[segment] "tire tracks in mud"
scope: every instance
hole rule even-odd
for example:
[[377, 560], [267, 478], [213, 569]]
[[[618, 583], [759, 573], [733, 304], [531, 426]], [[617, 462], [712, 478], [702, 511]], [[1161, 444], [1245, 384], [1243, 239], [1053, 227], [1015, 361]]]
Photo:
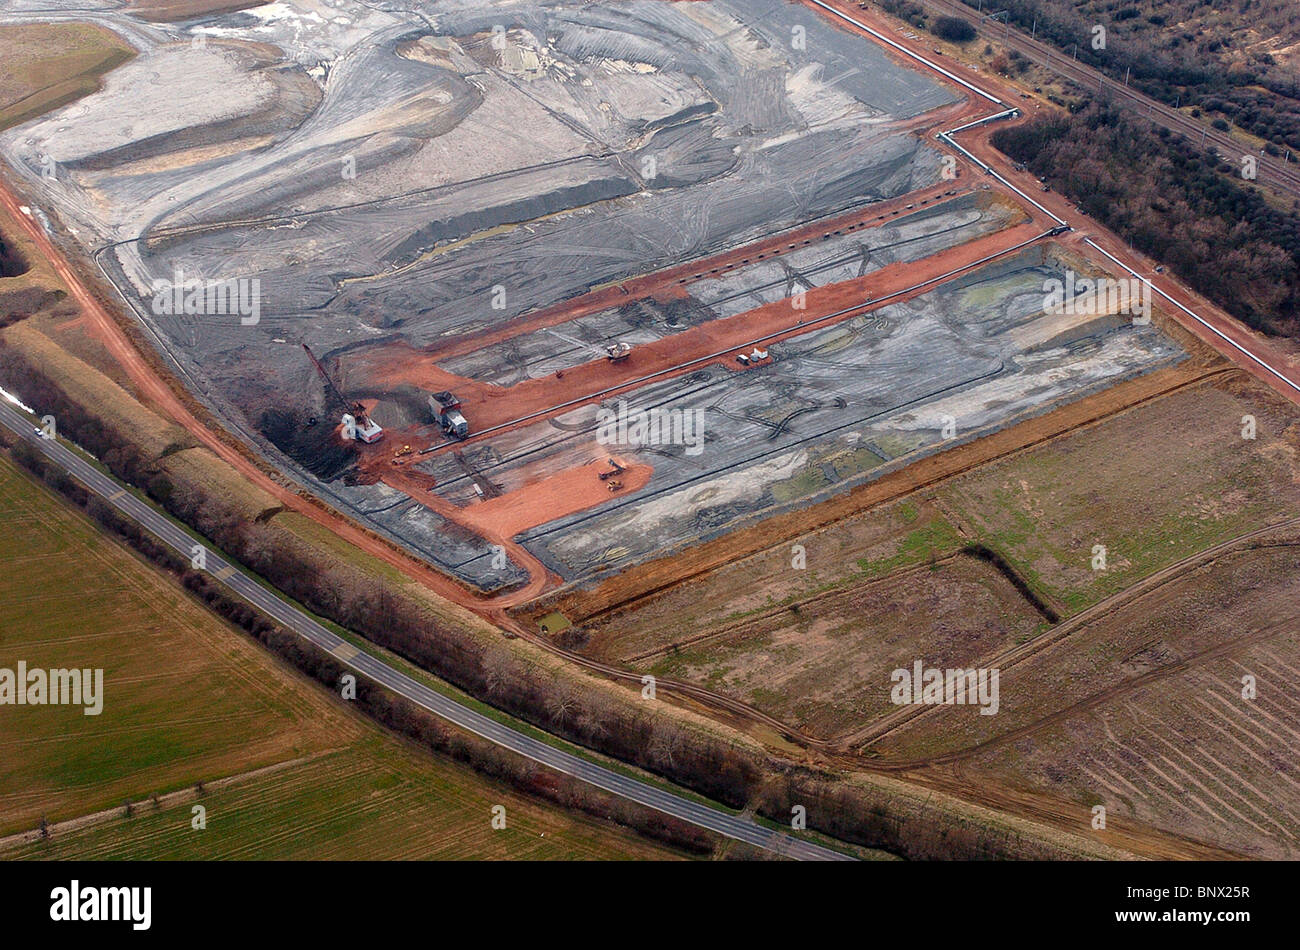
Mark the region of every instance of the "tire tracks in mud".
[[[1300, 516], [1267, 525], [1192, 555], [1149, 575], [1125, 589], [1089, 607], [1038, 637], [988, 660], [986, 666], [1004, 671], [1064, 642], [1071, 635], [1118, 608], [1127, 607], [1195, 570], [1209, 565], [1225, 556], [1248, 550], [1272, 547], [1300, 547], [1300, 541], [1250, 544], [1267, 535], [1300, 527]], [[1156, 680], [1179, 673], [1271, 638], [1278, 633], [1277, 627], [1269, 627], [1217, 645], [1125, 680], [1028, 724], [963, 749], [910, 761], [888, 762], [874, 761], [873, 767], [893, 771], [944, 764], [970, 758], [979, 753], [1026, 736], [1096, 707], [1118, 696], [1138, 689]], [[837, 752], [867, 746], [943, 707], [931, 706], [907, 706], [863, 730], [840, 738], [833, 746]]]
[[[921, 759], [891, 762], [871, 758], [855, 751], [906, 725], [919, 716], [934, 712], [937, 707], [906, 707], [858, 732], [830, 738], [815, 737], [742, 701], [685, 681], [655, 678], [657, 688], [694, 700], [709, 707], [773, 729], [790, 741], [841, 766], [861, 771], [897, 773], [958, 761], [976, 753], [982, 747]], [[1300, 527], [1300, 517], [1269, 524], [1190, 556], [1160, 570], [1058, 624], [1039, 637], [1002, 653], [988, 663], [1005, 670], [1064, 640], [1115, 608], [1131, 603], [1244, 546], [1261, 547], [1275, 545], [1250, 543], [1272, 533]], [[619, 664], [602, 662], [558, 646], [546, 636], [532, 633], [517, 619], [502, 611], [492, 616], [494, 622], [552, 654], [560, 656], [588, 670], [617, 680], [640, 683], [645, 673], [620, 665], [665, 653], [669, 647], [623, 659]], [[1050, 442], [1095, 425], [1129, 409], [1239, 371], [1236, 367], [1222, 367], [1162, 391], [1124, 408], [1070, 428], [1045, 441]], [[722, 630], [701, 635], [677, 646], [725, 638], [744, 626], [788, 612], [790, 605], [780, 605], [730, 624]], [[799, 606], [844, 593], [843, 588], [817, 593], [792, 603]], [[965, 468], [911, 490], [897, 498], [929, 490], [940, 483], [963, 473]], [[1208, 654], [1191, 657], [1170, 666], [1183, 667], [1190, 663], [1217, 658]], [[1093, 698], [1061, 711], [1062, 716], [1088, 709]], [[673, 584], [635, 599], [640, 603], [679, 585]], [[583, 619], [623, 612], [628, 605], [622, 604]], [[1137, 688], [1147, 681], [1139, 677], [1116, 686]], [[904, 573], [928, 568], [921, 565], [903, 569]], [[962, 556], [955, 552], [943, 561]], [[970, 467], [981, 467], [995, 459]]]
[[[470, 609], [522, 637], [589, 670], [619, 679], [640, 681], [640, 674], [583, 658], [527, 631], [504, 610], [531, 599], [546, 587], [546, 568], [514, 542], [506, 545], [512, 555], [529, 560], [530, 583], [523, 588], [494, 598], [479, 598], [461, 584], [416, 561], [399, 548], [352, 523], [346, 516], [273, 480], [243, 448], [233, 446], [195, 416], [158, 371], [137, 350], [123, 329], [89, 292], [36, 223], [18, 211], [17, 203], [7, 188], [0, 188], [0, 198], [45, 254], [113, 356], [121, 364], [136, 387], [217, 456], [290, 509], [308, 517], [453, 602]], [[776, 730], [794, 742], [811, 749], [833, 753], [832, 757], [858, 770], [899, 772], [958, 761], [982, 748], [978, 745], [961, 753], [908, 763], [867, 762], [856, 756], [846, 761], [823, 740], [813, 739], [772, 717], [743, 703], [690, 684], [659, 679], [659, 687]], [[900, 498], [996, 460], [1059, 439], [1077, 430], [1216, 375], [1212, 373], [1125, 406], [1084, 423], [977, 462], [901, 493]], [[708, 572], [702, 571], [637, 597], [643, 599]], [[972, 797], [969, 784], [956, 781], [963, 797]], [[945, 781], [930, 776], [920, 783], [940, 787]], [[1223, 544], [1236, 546], [1259, 532], [1254, 532]], [[1179, 571], [1160, 580], [1152, 589], [1181, 575]], [[1145, 580], [1150, 581], [1178, 566], [1173, 565]], [[1075, 626], [1051, 640], [1059, 643]], [[1010, 811], [1025, 811], [1020, 803]]]
[[[38, 223], [20, 211], [18, 199], [6, 185], [0, 186], [0, 201], [34, 241], [82, 309], [96, 333], [139, 391], [216, 455], [286, 507], [313, 520], [444, 597], [523, 639], [584, 669], [616, 680], [640, 683], [644, 674], [581, 656], [527, 630], [505, 611], [540, 596], [550, 577], [544, 565], [512, 539], [494, 538], [530, 574], [525, 586], [493, 597], [482, 597], [433, 568], [415, 563], [407, 554], [316, 500], [275, 481], [240, 448], [232, 445], [198, 419], [158, 371], [140, 353], [121, 326], [93, 294]], [[656, 679], [656, 687], [754, 725], [767, 727], [802, 748], [840, 758], [842, 753], [828, 740], [810, 736], [801, 730], [743, 702], [690, 683], [669, 679]], [[1061, 438], [1080, 428], [1231, 369], [1214, 371], [1045, 438], [1021, 445], [1008, 453], [984, 459], [909, 490], [908, 495], [995, 460]], [[845, 758], [858, 769], [869, 763], [857, 755]], [[668, 589], [692, 578], [686, 576], [661, 589]], [[660, 591], [651, 591], [636, 599], [642, 599]]]
[[[916, 481], [906, 481], [895, 490], [820, 518], [814, 508], [804, 510], [811, 513], [807, 521], [795, 524], [774, 543], [766, 537], [738, 552], [724, 552], [697, 568], [582, 614], [577, 622], [585, 622], [634, 609], [640, 604], [684, 584], [696, 581], [727, 566], [752, 558], [795, 539], [818, 531], [842, 519], [931, 490], [967, 473], [1048, 445], [1179, 392], [1242, 373], [1238, 367], [1221, 364], [1202, 369], [1192, 377], [1180, 379], [1154, 392], [1148, 392], [1117, 406], [1109, 405], [1061, 428], [1016, 442], [1006, 449], [977, 455], [974, 459], [947, 466], [940, 464], [944, 453], [923, 459], [941, 470]], [[1062, 407], [1062, 411], [1081, 409], [1107, 397], [1113, 388]], [[958, 447], [957, 452], [979, 443], [978, 438]], [[1021, 425], [1041, 423], [1042, 417], [1025, 420]], [[552, 593], [555, 598], [563, 595], [564, 589]]]

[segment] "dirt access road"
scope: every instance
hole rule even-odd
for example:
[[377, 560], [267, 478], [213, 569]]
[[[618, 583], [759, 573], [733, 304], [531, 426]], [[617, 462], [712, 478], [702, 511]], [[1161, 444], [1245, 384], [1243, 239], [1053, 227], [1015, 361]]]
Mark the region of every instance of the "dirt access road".
[[[123, 367], [141, 394], [196, 437], [200, 442], [288, 508], [308, 516], [351, 543], [376, 556], [450, 600], [493, 620], [506, 620], [505, 627], [515, 626], [500, 611], [509, 601], [522, 602], [515, 597], [483, 599], [353, 523], [344, 516], [276, 482], [246, 451], [233, 445], [197, 417], [171, 387], [172, 382], [137, 350], [121, 325], [87, 286], [95, 283], [79, 276], [34, 220], [19, 210], [19, 201], [7, 187], [0, 187], [0, 203], [47, 257], [82, 309], [95, 333]], [[1013, 175], [1006, 161], [987, 145], [988, 130], [970, 136], [980, 150], [981, 158]], [[1050, 200], [1054, 212], [1066, 218], [1072, 211], [1060, 196], [1043, 196]], [[1123, 245], [1097, 230], [1092, 232], [1104, 246]], [[1202, 313], [1213, 310], [1190, 295]], [[1235, 322], [1223, 315], [1224, 324], [1231, 329]], [[1034, 188], [1032, 181], [1017, 182], [1027, 189]], [[849, 8], [855, 16], [861, 13], [854, 8]], [[1132, 259], [1125, 252], [1120, 259]]]
[[191, 433], [201, 443], [284, 506], [315, 521], [361, 549], [381, 559], [455, 603], [489, 609], [495, 606], [490, 599], [475, 600], [472, 593], [445, 575], [407, 555], [314, 498], [292, 491], [270, 477], [266, 470], [241, 446], [233, 445], [214, 428], [200, 421], [174, 389], [179, 383], [159, 371], [133, 344], [123, 327], [89, 287], [98, 282], [81, 277], [35, 219], [21, 210], [23, 203], [5, 180], [0, 179], [0, 206], [15, 227], [21, 229], [35, 244], [81, 309], [88, 328], [126, 372], [138, 396]]
[[[971, 72], [968, 80], [1011, 107], [1022, 108], [1024, 116], [974, 128], [960, 134], [961, 145], [1074, 229], [1064, 240], [1105, 270], [1114, 270], [1114, 262], [1090, 246], [1089, 240], [1203, 320], [1203, 324], [1176, 306], [1169, 311], [1185, 328], [1294, 403], [1300, 403], [1300, 356], [1286, 352], [1277, 344], [1252, 331], [1207, 300], [1194, 293], [1170, 273], [1156, 273], [1156, 263], [1133, 251], [1123, 240], [1075, 210], [1072, 202], [1056, 192], [1044, 192], [1032, 173], [1015, 171], [1013, 162], [991, 145], [991, 137], [998, 128], [1028, 122], [1036, 111], [1055, 108], [1034, 97], [1021, 99], [1023, 89], [1000, 77], [983, 71]], [[938, 69], [932, 50], [922, 37], [911, 39], [877, 12], [837, 0], [799, 0], [814, 11], [875, 41], [870, 35], [826, 10], [822, 4], [886, 36]], [[1000, 107], [986, 101], [984, 114], [994, 114]], [[916, 67], [918, 63], [891, 51], [898, 60]], [[947, 60], [944, 67], [964, 68]], [[1273, 368], [1277, 375], [1262, 368], [1261, 363]], [[994, 180], [994, 188], [1003, 187]]]

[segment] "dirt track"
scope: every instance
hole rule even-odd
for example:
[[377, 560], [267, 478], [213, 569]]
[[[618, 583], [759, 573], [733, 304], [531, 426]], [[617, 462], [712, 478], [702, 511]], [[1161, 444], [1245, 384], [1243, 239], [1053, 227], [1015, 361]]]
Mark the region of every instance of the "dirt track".
[[453, 602], [464, 604], [473, 599], [469, 591], [450, 578], [398, 550], [388, 542], [373, 535], [320, 502], [289, 490], [269, 476], [242, 448], [236, 448], [197, 418], [174, 389], [180, 383], [162, 375], [139, 351], [106, 306], [92, 292], [36, 222], [18, 209], [21, 203], [6, 183], [0, 180], [0, 205], [14, 223], [38, 246], [83, 312], [88, 329], [99, 339], [126, 372], [137, 391], [137, 396], [186, 429], [207, 448], [289, 509], [311, 518], [361, 549], [389, 563]]
[[641, 599], [725, 565], [827, 526], [847, 516], [926, 489], [962, 473], [1051, 442], [1141, 404], [1220, 374], [1237, 372], [1211, 357], [1216, 366], [1185, 365], [1161, 370], [1117, 385], [1103, 392], [919, 461], [819, 504], [765, 520], [762, 524], [735, 532], [666, 558], [640, 565], [588, 589], [566, 588], [532, 606], [536, 609], [558, 609], [577, 622], [632, 606]]
[[[985, 661], [986, 666], [1004, 671], [1060, 642], [1071, 634], [1120, 607], [1142, 598], [1193, 570], [1249, 543], [1278, 531], [1300, 526], [1300, 518], [1293, 518], [1257, 529], [1192, 555], [1149, 575], [1130, 587], [1089, 607], [1027, 643]], [[866, 747], [937, 707], [909, 706], [839, 740], [838, 745], [844, 750]], [[1121, 692], [1139, 688], [1152, 678], [1178, 672], [1192, 662], [1212, 658], [1224, 651], [1216, 650], [1133, 680], [1091, 698], [1087, 704], [1070, 707], [1065, 713], [1072, 714], [1110, 699]], [[988, 746], [1000, 745], [1059, 720], [1062, 714], [1055, 714], [1026, 729], [1007, 734], [984, 746], [975, 746], [956, 754], [918, 761], [928, 765], [970, 757]], [[1254, 639], [1254, 635], [1223, 645], [1228, 651], [1235, 650]], [[899, 767], [908, 767], [908, 763], [900, 763]]]
[[[0, 204], [41, 249], [86, 315], [88, 325], [123, 367], [140, 395], [195, 436], [202, 444], [288, 508], [302, 514], [449, 599], [552, 649], [503, 612], [538, 597], [552, 581], [541, 564], [509, 538], [536, 515], [522, 514], [520, 498], [501, 499], [466, 522], [505, 547], [532, 576], [528, 585], [494, 599], [478, 596], [323, 505], [279, 484], [256, 462], [197, 416], [156, 367], [136, 349], [126, 332], [32, 219], [18, 211], [19, 202], [6, 185], [0, 188]], [[924, 488], [960, 472], [1049, 441], [1169, 391], [1196, 383], [1208, 374], [1202, 367], [1164, 370], [934, 457], [817, 507], [777, 518], [664, 561], [643, 565], [584, 594], [569, 592], [555, 602], [581, 616], [617, 609], [660, 589], [772, 544], [772, 538], [795, 536], [856, 511]], [[1117, 239], [1093, 226], [1066, 239], [1083, 254], [1094, 255], [1081, 239], [1087, 236], [1133, 266], [1240, 343], [1276, 363], [1296, 369], [1295, 363], [1167, 275], [1154, 275], [1152, 262], [1139, 260]], [[1076, 809], [1023, 793], [978, 787], [927, 767], [954, 761], [959, 757], [889, 766], [907, 770], [907, 779], [1060, 824], [1077, 823]], [[1142, 828], [1112, 830], [1118, 845], [1147, 855], [1176, 857], [1227, 857], [1218, 850]], [[706, 705], [783, 732], [810, 748], [823, 747], [762, 712], [688, 684], [660, 684]], [[833, 292], [809, 294], [810, 311], [824, 312], [865, 292], [878, 297], [903, 276], [882, 271]], [[992, 128], [968, 132], [962, 143], [1028, 192], [1037, 190], [1031, 176], [1011, 170], [1008, 162], [987, 143]], [[600, 291], [586, 305], [598, 309], [637, 291], [639, 280], [661, 285], [698, 272], [698, 263]], [[555, 388], [549, 384], [519, 391], [500, 403], [502, 422], [517, 417], [521, 407], [554, 405]], [[483, 344], [490, 337], [504, 338], [558, 321], [562, 311], [539, 313], [479, 339], [458, 342], [457, 348]], [[595, 362], [592, 370], [566, 376], [564, 391], [591, 393], [611, 367]], [[724, 348], [734, 336], [724, 320], [689, 339], [690, 346]], [[966, 245], [929, 262], [936, 274], [956, 268], [970, 249]], [[1057, 194], [1034, 195], [1061, 217], [1076, 219], [1068, 202]], [[978, 103], [941, 111], [947, 124], [979, 113]], [[639, 676], [564, 654], [581, 665], [612, 676], [639, 680]], [[787, 241], [786, 235], [729, 253], [733, 264], [765, 245]], [[682, 358], [679, 337], [662, 354], [646, 353], [650, 359]], [[981, 73], [977, 80], [1013, 100], [1007, 86]], [[1179, 321], [1210, 345], [1221, 345], [1193, 322]], [[762, 318], [788, 320], [788, 309], [774, 304]], [[1253, 368], [1252, 372], [1293, 400], [1296, 394]], [[869, 21], [872, 15], [846, 3], [845, 11]], [[876, 21], [882, 32], [894, 33], [891, 25]], [[429, 386], [432, 376], [416, 383]]]
[[[1055, 214], [1069, 222], [1075, 230], [1063, 239], [1103, 269], [1109, 269], [1112, 264], [1083, 242], [1090, 238], [1169, 295], [1197, 313], [1241, 346], [1286, 373], [1293, 382], [1300, 384], [1300, 356], [1287, 353], [1261, 335], [1253, 332], [1207, 300], [1202, 299], [1168, 272], [1161, 274], [1155, 271], [1156, 263], [1135, 252], [1123, 241], [1090, 219], [1077, 213], [1069, 200], [1056, 192], [1042, 192], [1031, 172], [1016, 172], [1011, 161], [991, 145], [990, 138], [999, 128], [1026, 122], [1033, 116], [1031, 110], [1022, 118], [969, 130], [961, 135], [961, 144]], [[1172, 314], [1188, 330], [1294, 403], [1300, 400], [1300, 388], [1289, 387], [1241, 356], [1186, 315], [1174, 309]], [[895, 41], [921, 56], [932, 57], [925, 43], [906, 38], [874, 11], [837, 0], [823, 0], [830, 5], [892, 37]], [[971, 80], [1009, 103], [1029, 107], [1020, 97], [1020, 89], [997, 75], [981, 71]], [[821, 16], [827, 13], [810, 4]], [[844, 29], [854, 28], [840, 21]]]
[[[795, 310], [786, 299], [704, 324], [637, 347], [626, 361], [617, 364], [598, 358], [566, 371], [563, 376], [533, 379], [505, 388], [454, 375], [434, 365], [425, 357], [384, 366], [386, 384], [410, 384], [423, 391], [452, 390], [473, 406], [478, 439], [487, 429], [499, 432], [527, 417], [530, 422], [560, 414], [578, 405], [639, 384], [647, 377], [672, 378], [715, 363], [736, 371], [731, 355], [763, 337], [765, 345], [808, 332], [814, 326], [829, 326], [889, 304], [905, 303], [933, 288], [916, 286], [966, 268], [1039, 236], [1045, 229], [1040, 223], [1030, 222], [978, 238], [946, 252], [913, 262], [890, 264], [867, 276], [807, 291], [807, 309]], [[402, 438], [415, 435], [399, 432]]]
[[1077, 834], [1094, 835], [1104, 843], [1150, 860], [1209, 861], [1243, 860], [1243, 856], [1206, 843], [1117, 817], [1109, 817], [1105, 831], [1091, 831], [1091, 814], [1087, 807], [1037, 794], [1026, 789], [992, 784], [986, 778], [968, 779], [958, 767], [923, 769], [899, 774], [898, 777], [916, 785], [946, 792], [964, 800], [1030, 819]]
[[[743, 531], [675, 555], [670, 565], [658, 562], [638, 566], [580, 596], [581, 605], [565, 598], [549, 601], [580, 617], [591, 616], [668, 586], [732, 558], [742, 556], [769, 545], [733, 544], [734, 540], [760, 533], [770, 537], [791, 537], [829, 521], [815, 519], [803, 530], [792, 528], [800, 519], [796, 516], [776, 516], [760, 528]], [[1072, 205], [1057, 193], [1038, 193], [1034, 197], [1056, 214], [1085, 228], [1065, 236], [1069, 246], [1104, 269], [1113, 266], [1083, 242], [1089, 237], [1122, 260], [1132, 261], [1132, 265], [1173, 297], [1190, 306], [1240, 344], [1276, 366], [1291, 366], [1293, 378], [1300, 379], [1300, 364], [1190, 292], [1170, 276], [1155, 274], [1153, 263], [1139, 259], [1122, 242], [1073, 212]], [[986, 126], [963, 134], [962, 144], [1028, 193], [1039, 192], [1037, 183], [1028, 172], [1016, 172], [1006, 158], [987, 141], [997, 126]], [[1172, 317], [1188, 332], [1242, 366], [1285, 397], [1295, 402], [1298, 393], [1243, 359], [1183, 313], [1171, 308]], [[925, 57], [931, 54], [922, 43], [905, 38], [889, 23], [871, 11], [833, 0], [832, 4]], [[982, 71], [973, 79], [1008, 102], [1019, 102], [1019, 89]], [[991, 111], [989, 104], [970, 96], [960, 115], [963, 120]], [[1040, 420], [1032, 420], [1007, 430], [1026, 436], [1025, 447], [1044, 441], [1029, 428]], [[911, 469], [939, 467], [933, 460], [922, 460]], [[861, 508], [896, 496], [892, 494], [863, 501]], [[1132, 388], [1124, 383], [1098, 398]], [[957, 248], [936, 257], [957, 259]], [[966, 453], [967, 445], [944, 454]], [[827, 16], [825, 10], [809, 5], [818, 15]], [[880, 482], [900, 481], [892, 475]], [[903, 63], [905, 57], [889, 53]], [[841, 22], [844, 29], [854, 29]]]

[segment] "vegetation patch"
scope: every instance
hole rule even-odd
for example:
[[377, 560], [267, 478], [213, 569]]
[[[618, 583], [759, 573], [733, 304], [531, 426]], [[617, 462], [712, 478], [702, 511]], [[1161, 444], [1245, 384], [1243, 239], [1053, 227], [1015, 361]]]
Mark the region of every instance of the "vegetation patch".
[[1079, 203], [1080, 207], [1148, 255], [1165, 262], [1190, 285], [1250, 327], [1300, 337], [1300, 215], [1275, 209], [1237, 177], [1241, 169], [1162, 129], [1157, 131], [1117, 107], [1094, 102], [1074, 115], [1044, 115], [1020, 126], [997, 130], [993, 144]]
[[0, 26], [0, 49], [3, 53], [5, 68], [0, 74], [0, 131], [28, 121], [95, 91], [100, 87], [100, 76], [135, 57], [133, 48], [113, 32], [93, 24], [65, 22]]

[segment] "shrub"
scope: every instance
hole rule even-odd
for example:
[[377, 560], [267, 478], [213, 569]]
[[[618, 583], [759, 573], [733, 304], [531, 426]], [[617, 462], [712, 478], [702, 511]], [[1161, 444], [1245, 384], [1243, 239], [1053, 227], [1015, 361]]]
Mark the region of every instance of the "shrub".
[[976, 38], [976, 30], [971, 23], [959, 17], [944, 16], [936, 18], [931, 27], [931, 31], [939, 38], [956, 43], [966, 43]]

